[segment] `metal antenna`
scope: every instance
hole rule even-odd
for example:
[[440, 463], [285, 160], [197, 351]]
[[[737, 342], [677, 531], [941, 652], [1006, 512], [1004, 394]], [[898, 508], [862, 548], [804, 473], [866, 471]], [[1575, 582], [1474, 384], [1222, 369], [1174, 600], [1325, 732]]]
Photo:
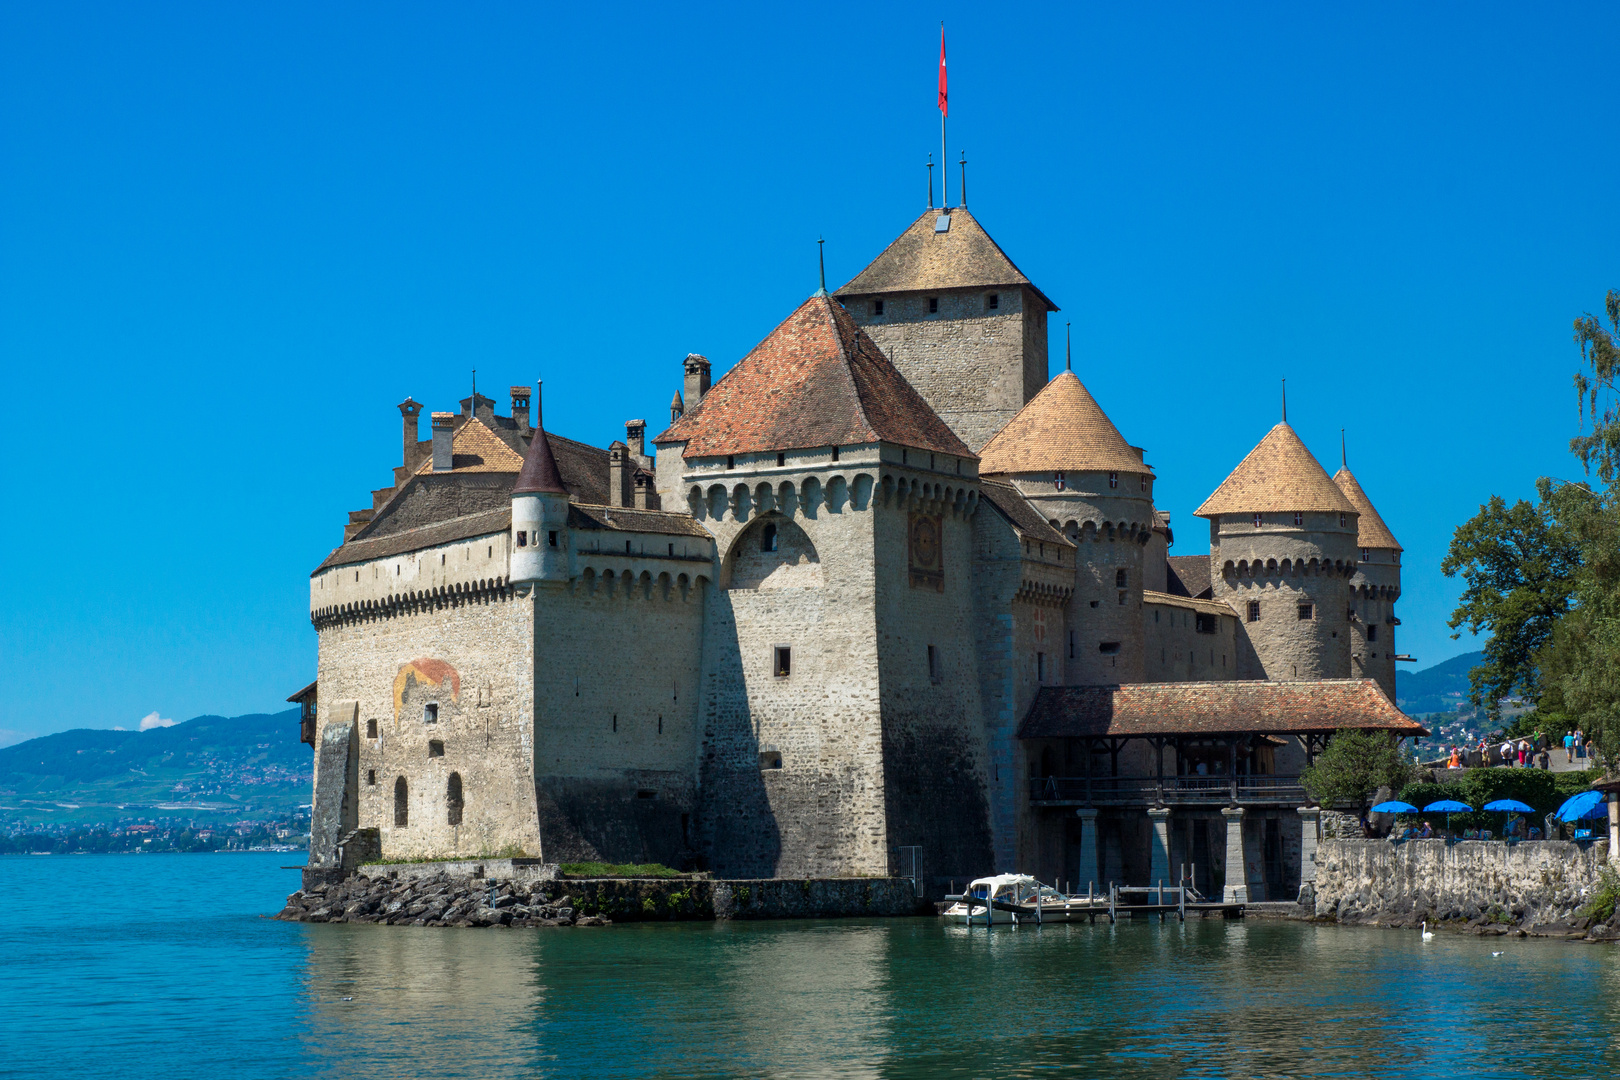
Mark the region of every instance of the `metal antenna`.
[[1287, 423], [1286, 404], [1286, 378], [1282, 378], [1282, 422]]
[[472, 371], [472, 394], [474, 399], [474, 408], [475, 406], [477, 393], [476, 388], [476, 367]]
[[1070, 336], [1070, 323], [1066, 322], [1065, 327], [1065, 342], [1066, 370], [1072, 370], [1072, 356]]
[[934, 209], [933, 163], [931, 153], [929, 153], [927, 166], [928, 172], [928, 209]]
[[815, 296], [827, 296], [825, 273], [824, 246], [824, 238], [818, 237], [818, 257], [820, 268], [820, 286]]
[[1347, 455], [1345, 441], [1345, 429], [1341, 427], [1341, 468], [1347, 468]]
[[965, 151], [963, 151], [959, 162], [961, 169], [961, 180], [959, 194], [960, 205], [965, 209], [967, 205], [966, 198], [965, 173]]

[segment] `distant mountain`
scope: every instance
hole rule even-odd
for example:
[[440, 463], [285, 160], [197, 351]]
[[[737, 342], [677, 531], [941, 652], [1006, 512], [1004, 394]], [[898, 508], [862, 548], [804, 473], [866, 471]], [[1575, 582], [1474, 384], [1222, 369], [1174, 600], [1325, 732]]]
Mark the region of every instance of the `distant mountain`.
[[236, 717], [202, 716], [173, 726], [140, 732], [77, 729], [40, 737], [0, 750], [0, 821], [12, 826], [29, 823], [97, 823], [136, 819], [157, 820], [176, 818], [217, 821], [288, 816], [310, 799], [312, 752], [298, 740], [298, 709], [275, 714], [254, 714]]
[[1409, 715], [1456, 711], [1459, 706], [1466, 703], [1469, 690], [1469, 670], [1483, 662], [1483, 653], [1476, 651], [1457, 656], [1428, 668], [1408, 674], [1402, 671], [1396, 671], [1397, 705]]

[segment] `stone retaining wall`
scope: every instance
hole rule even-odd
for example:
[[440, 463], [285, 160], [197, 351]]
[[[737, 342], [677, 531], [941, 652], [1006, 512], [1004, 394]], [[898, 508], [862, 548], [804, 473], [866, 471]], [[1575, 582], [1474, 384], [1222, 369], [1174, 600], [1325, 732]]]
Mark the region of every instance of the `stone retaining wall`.
[[933, 914], [933, 905], [920, 905], [909, 878], [855, 878], [851, 879], [755, 879], [751, 880], [623, 879], [569, 880], [559, 884], [567, 889], [580, 913], [606, 917], [615, 921], [816, 918]]
[[1387, 840], [1333, 839], [1321, 841], [1316, 855], [1315, 916], [1346, 922], [1378, 923], [1459, 920], [1528, 926], [1562, 924], [1572, 921], [1598, 879], [1599, 869], [1608, 858], [1607, 840], [1588, 845], [1557, 841], [1529, 841], [1512, 844], [1488, 841], [1413, 840], [1393, 843]]

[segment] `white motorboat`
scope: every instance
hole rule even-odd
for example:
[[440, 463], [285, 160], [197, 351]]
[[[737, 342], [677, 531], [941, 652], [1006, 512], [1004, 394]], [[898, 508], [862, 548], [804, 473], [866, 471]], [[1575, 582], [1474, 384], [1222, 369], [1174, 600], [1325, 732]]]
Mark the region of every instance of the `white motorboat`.
[[1107, 898], [1070, 897], [1028, 875], [1004, 874], [973, 880], [963, 893], [945, 897], [951, 904], [941, 913], [946, 919], [969, 925], [1020, 924], [1075, 921], [1107, 909]]

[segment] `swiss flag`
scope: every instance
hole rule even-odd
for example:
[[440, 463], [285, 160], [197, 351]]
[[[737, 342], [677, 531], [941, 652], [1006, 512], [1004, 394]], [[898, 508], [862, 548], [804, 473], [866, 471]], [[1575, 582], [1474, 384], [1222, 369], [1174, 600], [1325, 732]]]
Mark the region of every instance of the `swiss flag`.
[[939, 63], [938, 106], [943, 115], [948, 116], [947, 69], [944, 31], [942, 24], [941, 33], [941, 45]]

